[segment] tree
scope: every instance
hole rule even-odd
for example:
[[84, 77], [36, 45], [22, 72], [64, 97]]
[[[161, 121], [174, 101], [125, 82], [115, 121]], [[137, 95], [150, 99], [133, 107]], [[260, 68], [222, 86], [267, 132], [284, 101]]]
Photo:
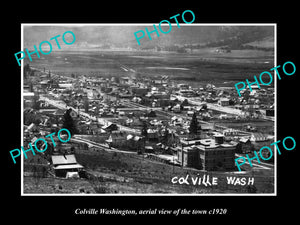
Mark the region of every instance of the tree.
[[31, 125], [29, 124], [33, 123], [37, 125], [40, 124], [41, 120], [41, 116], [38, 114], [37, 114], [35, 110], [31, 110], [25, 109], [24, 112], [24, 124], [27, 125]]
[[169, 146], [169, 129], [166, 127], [163, 133], [161, 142], [165, 145], [168, 146]]
[[33, 104], [32, 108], [36, 110], [39, 110], [40, 108], [39, 94], [36, 92], [34, 94], [33, 100]]
[[115, 78], [115, 82], [119, 84], [120, 83], [120, 79], [117, 75]]
[[70, 113], [73, 110], [71, 109], [67, 109], [63, 117], [63, 128], [65, 128], [69, 130], [71, 134], [72, 135], [76, 133], [78, 133], [75, 122], [71, 116]]
[[196, 135], [198, 132], [198, 126], [197, 115], [195, 111], [194, 114], [193, 114], [189, 129], [190, 134], [192, 134]]
[[29, 90], [30, 92], [34, 92], [33, 85], [31, 81], [29, 84]]
[[24, 79], [27, 79], [30, 74], [31, 70], [30, 66], [28, 65], [30, 64], [26, 64], [24, 67]]
[[89, 103], [88, 98], [85, 98], [84, 101], [84, 108], [86, 113], [90, 112], [89, 111]]
[[148, 137], [147, 128], [147, 124], [144, 120], [143, 125], [143, 126], [141, 130], [141, 135], [145, 137], [146, 139]]
[[30, 74], [28, 75], [33, 76], [34, 76], [34, 70], [30, 70]]
[[189, 106], [190, 105], [187, 99], [186, 99], [180, 104], [183, 106]]
[[144, 120], [143, 125], [143, 126], [141, 130], [141, 134], [143, 137], [142, 136], [143, 147], [143, 151], [142, 149], [138, 149], [137, 153], [139, 154], [143, 153], [141, 152], [144, 151], [146, 144], [147, 139], [148, 141], [148, 130], [147, 132], [148, 127], [146, 122]]

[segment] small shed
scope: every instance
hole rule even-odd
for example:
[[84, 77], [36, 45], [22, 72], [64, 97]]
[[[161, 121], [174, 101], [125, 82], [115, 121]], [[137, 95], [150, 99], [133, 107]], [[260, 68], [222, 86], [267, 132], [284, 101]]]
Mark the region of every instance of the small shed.
[[220, 98], [218, 102], [220, 104], [218, 105], [224, 106], [228, 106], [229, 104], [229, 99], [227, 98]]

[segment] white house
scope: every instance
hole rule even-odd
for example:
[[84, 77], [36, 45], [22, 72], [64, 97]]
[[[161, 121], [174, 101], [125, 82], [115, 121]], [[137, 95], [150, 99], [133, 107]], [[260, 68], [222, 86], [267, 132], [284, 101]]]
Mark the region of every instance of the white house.
[[220, 98], [219, 102], [218, 100], [219, 105], [224, 106], [228, 106], [229, 104], [229, 99], [227, 98]]
[[252, 133], [251, 138], [250, 136], [250, 141], [255, 142], [259, 142], [266, 141], [268, 140], [268, 136], [264, 134], [260, 133]]

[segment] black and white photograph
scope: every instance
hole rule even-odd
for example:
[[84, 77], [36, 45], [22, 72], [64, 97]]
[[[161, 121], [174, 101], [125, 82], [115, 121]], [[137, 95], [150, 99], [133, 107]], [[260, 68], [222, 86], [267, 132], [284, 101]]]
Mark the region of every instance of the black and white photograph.
[[233, 224], [249, 222], [255, 224], [278, 222], [282, 217], [292, 221], [298, 216], [297, 193], [298, 150], [296, 145], [299, 119], [297, 104], [298, 98], [297, 71], [298, 61], [297, 6], [289, 2], [274, 3], [252, 2], [166, 2], [92, 2], [40, 2], [36, 5], [32, 2], [19, 2], [5, 5], [2, 15], [2, 96], [1, 101], [2, 153], [1, 157], [3, 198], [2, 219], [13, 223], [20, 217], [23, 223], [37, 224], [48, 222], [60, 223], [112, 223], [120, 219], [122, 223], [134, 222], [144, 223], [148, 221], [174, 223], [201, 223], [218, 224], [214, 221]]
[[[21, 195], [26, 196], [124, 196], [261, 196], [275, 196], [277, 192], [276, 159], [278, 153], [274, 145], [276, 141], [276, 103], [277, 95], [276, 82], [283, 76], [282, 66], [287, 75], [293, 72], [293, 62], [281, 62], [280, 77], [275, 75], [277, 63], [276, 53], [277, 27], [275, 23], [192, 23], [187, 11], [185, 21], [169, 21], [150, 23], [121, 24], [113, 23], [21, 23], [21, 51], [15, 53], [16, 65], [21, 69], [21, 126], [22, 150], [11, 151], [12, 163], [20, 157], [21, 163]], [[292, 138], [283, 140], [288, 150], [292, 148]]]

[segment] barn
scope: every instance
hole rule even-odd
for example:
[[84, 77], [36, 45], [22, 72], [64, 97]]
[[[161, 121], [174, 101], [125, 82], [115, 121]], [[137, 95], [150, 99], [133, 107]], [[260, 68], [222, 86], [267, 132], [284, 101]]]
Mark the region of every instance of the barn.
[[76, 159], [74, 154], [65, 154], [61, 155], [52, 155], [51, 157], [52, 161], [52, 165], [55, 172], [55, 175], [58, 177], [63, 177], [67, 178], [74, 177], [78, 178], [84, 176], [84, 167], [81, 165], [77, 163]]

